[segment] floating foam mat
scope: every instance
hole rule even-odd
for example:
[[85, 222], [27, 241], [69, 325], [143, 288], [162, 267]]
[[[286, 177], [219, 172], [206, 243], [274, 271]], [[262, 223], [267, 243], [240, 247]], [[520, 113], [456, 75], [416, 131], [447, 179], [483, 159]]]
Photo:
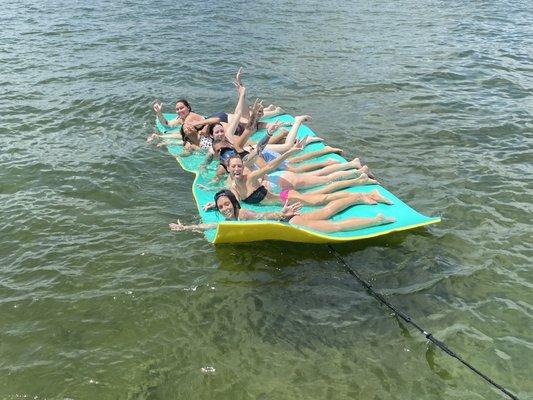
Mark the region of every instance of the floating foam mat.
[[[206, 154], [197, 153], [184, 158], [179, 156], [184, 148], [179, 144], [168, 144], [167, 149], [177, 160], [183, 169], [195, 174], [192, 191], [200, 215], [203, 223], [218, 223], [217, 228], [205, 231], [206, 238], [213, 243], [233, 243], [269, 240], [278, 240], [311, 243], [324, 243], [345, 242], [378, 236], [440, 222], [440, 218], [433, 218], [422, 215], [410, 207], [380, 185], [369, 185], [353, 187], [345, 190], [353, 192], [366, 192], [376, 189], [384, 196], [393, 201], [393, 205], [380, 204], [374, 205], [355, 205], [334, 216], [331, 220], [339, 220], [351, 217], [373, 217], [378, 213], [395, 218], [396, 222], [389, 224], [342, 232], [326, 233], [314, 230], [309, 228], [276, 221], [225, 221], [221, 214], [216, 211], [203, 211], [203, 204], [213, 201], [214, 193], [224, 187], [222, 181], [218, 187], [210, 182], [215, 173], [217, 163], [213, 161], [206, 172], [199, 173], [198, 169]], [[270, 205], [266, 206], [243, 204], [244, 207], [256, 211], [279, 211], [282, 207]], [[314, 162], [332, 158], [345, 162], [344, 158], [336, 154], [328, 154], [305, 162]], [[317, 136], [309, 127], [302, 125], [298, 131], [298, 137], [302, 138], [306, 135]], [[289, 115], [283, 115], [277, 117], [265, 118], [264, 121], [271, 122], [277, 119], [284, 122], [291, 122], [295, 119]], [[306, 146], [303, 152], [312, 152], [325, 146], [322, 142], [316, 142]], [[179, 132], [179, 128], [168, 129], [157, 121], [156, 126], [161, 133]], [[263, 129], [252, 135], [252, 139], [257, 140], [265, 133]], [[170, 119], [175, 118], [176, 114], [165, 114], [165, 118]], [[310, 211], [313, 207], [303, 207], [301, 212]]]

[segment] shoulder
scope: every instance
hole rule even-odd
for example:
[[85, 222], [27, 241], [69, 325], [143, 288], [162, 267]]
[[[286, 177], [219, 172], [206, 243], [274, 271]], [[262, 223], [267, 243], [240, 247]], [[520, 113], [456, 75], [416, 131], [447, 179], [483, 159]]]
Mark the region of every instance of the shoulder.
[[193, 121], [199, 121], [204, 120], [204, 117], [194, 112], [190, 112], [188, 116], [187, 117], [188, 120]]

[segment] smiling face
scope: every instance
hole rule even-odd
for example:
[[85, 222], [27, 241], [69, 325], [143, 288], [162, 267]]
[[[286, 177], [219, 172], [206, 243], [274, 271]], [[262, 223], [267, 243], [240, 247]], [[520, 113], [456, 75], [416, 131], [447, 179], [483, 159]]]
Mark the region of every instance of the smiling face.
[[216, 141], [221, 141], [225, 136], [225, 132], [223, 126], [219, 124], [217, 124], [213, 127], [212, 131], [213, 139]]
[[180, 101], [178, 101], [175, 108], [178, 115], [181, 119], [184, 119], [190, 112], [190, 110], [188, 106], [184, 103]]
[[225, 218], [226, 219], [230, 220], [231, 219], [235, 219], [235, 209], [229, 197], [225, 196], [219, 196], [216, 203], [217, 208], [219, 211]]
[[238, 179], [242, 177], [244, 167], [241, 158], [237, 156], [238, 157], [233, 157], [229, 159], [228, 168], [231, 178], [236, 179]]

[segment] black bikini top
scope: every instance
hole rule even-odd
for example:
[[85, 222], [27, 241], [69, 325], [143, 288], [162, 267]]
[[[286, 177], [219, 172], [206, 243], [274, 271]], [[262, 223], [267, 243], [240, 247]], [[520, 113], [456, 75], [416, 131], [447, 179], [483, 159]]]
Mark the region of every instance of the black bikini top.
[[244, 202], [250, 204], [255, 204], [259, 203], [267, 196], [268, 192], [268, 191], [265, 186], [261, 185], [255, 190], [245, 199], [241, 200]]

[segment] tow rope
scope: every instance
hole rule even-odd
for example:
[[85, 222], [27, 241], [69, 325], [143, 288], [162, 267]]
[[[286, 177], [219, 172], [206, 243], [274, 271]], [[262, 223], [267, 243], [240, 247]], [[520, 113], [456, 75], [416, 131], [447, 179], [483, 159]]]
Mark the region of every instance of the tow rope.
[[499, 384], [466, 361], [459, 355], [452, 350], [443, 342], [437, 339], [430, 333], [417, 324], [409, 315], [393, 306], [390, 302], [386, 300], [382, 294], [375, 291], [370, 283], [364, 280], [358, 272], [348, 265], [348, 263], [335, 251], [331, 245], [327, 245], [330, 251], [335, 257], [345, 268], [349, 274], [353, 277], [376, 299], [395, 313], [395, 314], [406, 322], [412, 325], [431, 342], [447, 354], [456, 359], [490, 384], [498, 389], [510, 398], [514, 400], [519, 400], [517, 396], [516, 396]]

